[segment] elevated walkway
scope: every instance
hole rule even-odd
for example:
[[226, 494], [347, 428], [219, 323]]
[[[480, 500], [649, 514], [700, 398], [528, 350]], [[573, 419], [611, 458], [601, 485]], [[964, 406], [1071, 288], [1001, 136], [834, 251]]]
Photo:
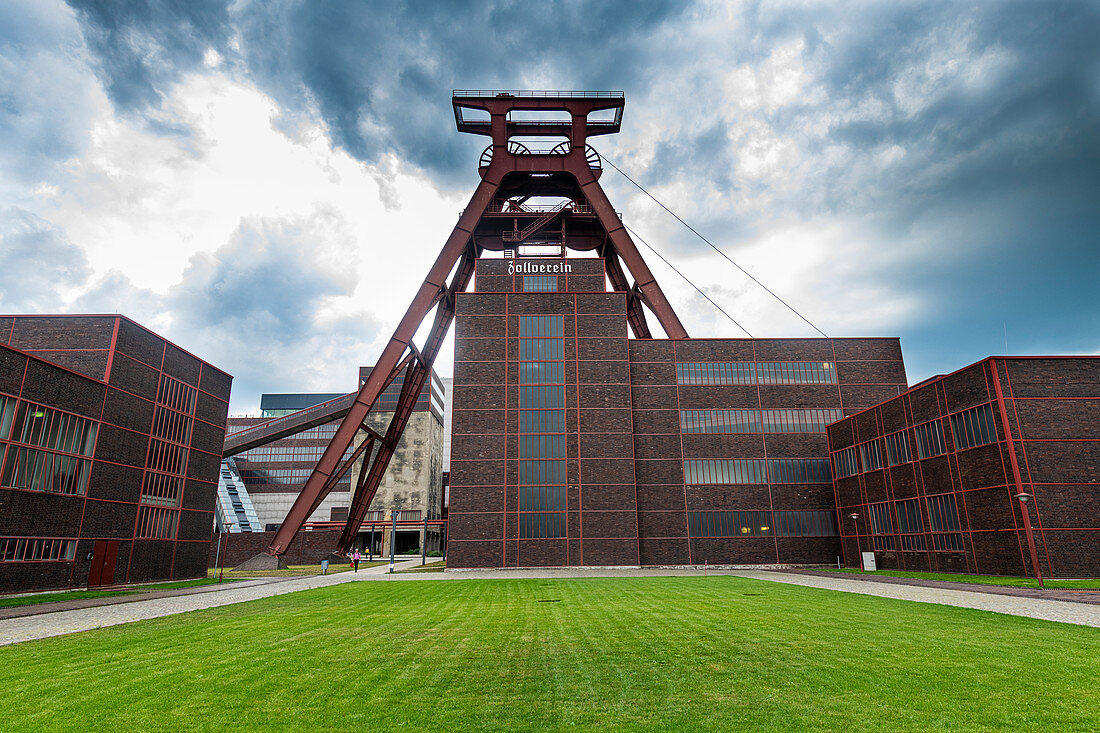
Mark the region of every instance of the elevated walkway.
[[218, 520], [223, 530], [234, 533], [263, 531], [264, 527], [260, 522], [252, 501], [236, 468], [234, 459], [230, 458], [222, 461], [219, 476], [217, 510]]

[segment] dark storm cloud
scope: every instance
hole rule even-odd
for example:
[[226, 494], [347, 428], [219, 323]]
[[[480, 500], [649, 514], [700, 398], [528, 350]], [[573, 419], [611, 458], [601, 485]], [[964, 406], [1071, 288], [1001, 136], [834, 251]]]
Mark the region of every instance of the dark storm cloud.
[[449, 98], [453, 88], [513, 88], [538, 75], [547, 74], [549, 86], [617, 89], [639, 78], [644, 71], [645, 36], [656, 27], [675, 17], [678, 5], [670, 2], [608, 2], [592, 4], [543, 2], [378, 4], [366, 13], [359, 2], [249, 4], [239, 9], [244, 61], [254, 78], [286, 106], [316, 105], [338, 145], [368, 163], [389, 152], [446, 180], [470, 170], [471, 148], [484, 143], [454, 134]]
[[200, 65], [207, 50], [213, 49], [224, 53], [231, 30], [227, 3], [223, 0], [145, 0], [141, 2], [126, 0], [66, 0], [81, 18], [86, 41], [93, 53], [107, 92], [116, 106], [124, 110], [138, 110], [159, 104], [167, 86], [179, 79], [181, 75]]
[[0, 312], [58, 312], [64, 309], [64, 289], [82, 286], [90, 274], [83, 251], [65, 239], [64, 235], [48, 222], [25, 210], [11, 207], [0, 210]]
[[[916, 249], [903, 270], [863, 271], [882, 287], [916, 294], [923, 305], [906, 352], [950, 352], [930, 334], [939, 333], [962, 353], [967, 351], [964, 321], [984, 332], [993, 322], [1016, 321], [1032, 335], [1016, 337], [1017, 348], [1040, 348], [1044, 340], [1077, 345], [1100, 323], [1100, 300], [1091, 296], [1098, 278], [1100, 170], [1100, 5], [1094, 2], [1026, 3], [889, 2], [799, 5], [762, 3], [698, 6], [670, 2], [326, 3], [240, 1], [227, 6], [218, 3], [90, 4], [74, 2], [111, 98], [122, 109], [156, 107], [168, 85], [199, 65], [207, 47], [226, 56], [228, 72], [251, 81], [279, 101], [288, 126], [297, 118], [322, 117], [336, 145], [369, 164], [388, 154], [424, 170], [441, 186], [467, 185], [482, 139], [455, 134], [448, 97], [453, 87], [624, 88], [630, 102], [623, 135], [596, 144], [648, 188], [673, 183], [696, 205], [688, 218], [729, 253], [779, 221], [812, 224], [831, 217], [858, 223], [853, 230], [868, 238], [865, 248]], [[730, 72], [764, 70], [774, 52], [796, 43], [805, 81], [796, 98], [772, 104], [739, 100], [723, 86]], [[783, 142], [794, 153], [762, 175], [746, 166], [743, 154], [760, 139]], [[652, 242], [670, 256], [701, 253], [706, 246], [684, 233]], [[616, 201], [636, 192], [610, 170], [601, 179]], [[272, 317], [246, 298], [235, 305]], [[201, 275], [207, 291], [218, 283], [215, 275]]]

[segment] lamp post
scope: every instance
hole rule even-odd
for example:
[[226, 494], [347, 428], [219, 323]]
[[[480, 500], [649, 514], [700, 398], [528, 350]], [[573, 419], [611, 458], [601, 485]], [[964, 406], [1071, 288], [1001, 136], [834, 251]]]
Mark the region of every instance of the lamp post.
[[1040, 588], [1044, 587], [1035, 544], [1033, 534], [1032, 526], [1029, 513], [1027, 506], [1028, 501], [1033, 498], [1031, 494], [1022, 491], [1013, 497], [1019, 501], [1024, 522], [1026, 535], [1028, 543], [1034, 573]]
[[858, 530], [858, 524], [857, 522], [859, 515], [856, 511], [847, 516], [853, 521], [854, 529], [854, 534], [857, 545], [857, 556], [859, 556], [860, 562], [860, 569], [863, 570], [862, 554], [861, 551]]

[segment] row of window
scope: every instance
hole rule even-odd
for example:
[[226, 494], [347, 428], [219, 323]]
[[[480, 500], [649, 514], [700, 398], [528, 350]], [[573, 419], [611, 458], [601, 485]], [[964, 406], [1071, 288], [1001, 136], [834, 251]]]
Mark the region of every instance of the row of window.
[[519, 459], [561, 459], [566, 457], [566, 438], [564, 434], [537, 434], [533, 435], [519, 435]]
[[156, 402], [177, 411], [191, 415], [194, 414], [197, 390], [172, 377], [161, 375]]
[[74, 539], [40, 538], [0, 538], [0, 562], [59, 561], [70, 561], [74, 559], [78, 541]]
[[566, 509], [566, 486], [524, 486], [519, 488], [519, 511], [560, 511]]
[[147, 471], [144, 476], [141, 498], [141, 504], [170, 507], [179, 507], [185, 480], [181, 477]]
[[520, 386], [520, 408], [550, 409], [565, 408], [565, 391], [563, 386]]
[[539, 384], [550, 385], [561, 385], [565, 383], [564, 361], [550, 362], [521, 362], [519, 366], [519, 384], [524, 385], [535, 385]]
[[829, 511], [697, 511], [688, 513], [688, 527], [690, 537], [739, 537], [762, 536], [801, 537], [838, 535], [835, 512]]
[[185, 474], [189, 451], [185, 447], [154, 438], [152, 438], [149, 444], [146, 467], [151, 470], [180, 475]]
[[683, 461], [685, 483], [691, 485], [722, 484], [760, 484], [769, 483], [831, 483], [828, 459], [806, 458], [778, 458], [774, 459], [691, 459]]
[[519, 358], [521, 362], [532, 361], [560, 360], [564, 359], [564, 338], [520, 338]]
[[91, 420], [26, 401], [18, 402], [15, 398], [0, 395], [0, 439], [6, 439], [51, 450], [91, 457], [99, 424]]
[[[283, 462], [306, 461], [316, 461], [320, 459], [328, 445], [318, 446], [281, 446], [269, 445], [263, 447], [250, 450], [239, 455], [238, 459], [260, 462]], [[349, 457], [354, 450], [350, 448], [345, 451], [344, 458]]]
[[[921, 515], [921, 499], [915, 498], [894, 502], [882, 502], [869, 505], [868, 509], [874, 548], [878, 550], [894, 550], [898, 548], [907, 551], [926, 551], [928, 547], [925, 530]], [[952, 493], [924, 497], [928, 520], [928, 526], [934, 551], [963, 551], [961, 528], [955, 497]], [[895, 510], [897, 515], [897, 532], [891, 515]]]
[[15, 446], [8, 447], [2, 476], [0, 476], [0, 485], [13, 488], [76, 495], [82, 495], [86, 493], [91, 461], [86, 459], [40, 450]]
[[187, 445], [190, 441], [193, 419], [186, 415], [158, 406], [155, 411], [152, 432], [154, 436], [180, 444]]
[[175, 539], [178, 525], [179, 510], [143, 505], [139, 508], [137, 530], [135, 536], [139, 538], [154, 539]]
[[311, 474], [313, 469], [268, 469], [260, 470], [241, 468], [240, 473], [242, 481], [247, 485], [260, 484], [290, 485], [304, 482]]
[[560, 315], [543, 315], [539, 316], [520, 316], [519, 329], [519, 338], [560, 338], [564, 336], [564, 317]]
[[565, 536], [565, 512], [556, 511], [555, 512], [519, 513], [519, 538], [526, 539], [560, 538]]
[[828, 362], [694, 362], [696, 363], [677, 363], [677, 383], [681, 385], [816, 385], [837, 383], [835, 364]]
[[699, 410], [680, 410], [680, 425], [682, 433], [703, 434], [773, 433], [825, 433], [825, 427], [843, 417], [842, 411], [837, 409], [701, 409]]
[[519, 460], [519, 471], [518, 484], [524, 485], [531, 484], [536, 485], [559, 484], [566, 484], [566, 460]]
[[522, 281], [522, 287], [524, 292], [558, 292], [558, 278], [555, 276], [523, 276]]
[[[998, 438], [991, 404], [987, 403], [949, 416], [956, 450], [961, 450], [995, 442]], [[850, 477], [859, 473], [881, 469], [883, 465], [878, 438], [833, 453], [834, 470], [838, 478]], [[937, 419], [913, 427], [913, 436], [917, 457], [923, 459], [947, 453], [946, 442], [941, 421]], [[886, 450], [886, 465], [892, 467], [913, 461], [908, 429], [885, 435], [882, 440]]]
[[563, 433], [565, 429], [565, 410], [555, 409], [553, 410], [520, 410], [519, 427], [519, 433]]

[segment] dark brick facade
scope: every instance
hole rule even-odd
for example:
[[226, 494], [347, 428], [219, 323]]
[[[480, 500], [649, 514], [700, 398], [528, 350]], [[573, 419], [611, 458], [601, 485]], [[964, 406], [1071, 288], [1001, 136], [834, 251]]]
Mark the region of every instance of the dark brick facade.
[[[742, 339], [636, 340], [627, 338], [626, 292], [606, 292], [602, 259], [478, 260], [475, 290], [457, 298], [448, 558], [450, 567], [803, 563], [834, 563], [841, 550], [837, 536], [792, 537], [772, 535], [745, 537], [689, 537], [689, 515], [698, 512], [765, 512], [768, 518], [789, 511], [835, 511], [833, 489], [827, 478], [815, 483], [685, 484], [685, 459], [758, 459], [782, 458], [828, 460], [825, 432], [681, 434], [681, 410], [745, 410], [827, 409], [850, 415], [907, 388], [898, 339]], [[563, 315], [566, 457], [565, 530], [561, 538], [521, 538], [519, 496], [519, 317], [544, 314]], [[789, 362], [824, 365], [836, 376], [827, 384], [678, 385], [677, 362]], [[524, 292], [524, 277], [556, 277], [557, 292]]]
[[[0, 316], [0, 394], [80, 416], [96, 422], [98, 432], [91, 458], [85, 495], [0, 487], [0, 538], [52, 538], [78, 541], [74, 560], [0, 562], [0, 593], [87, 585], [93, 556], [100, 550], [114, 545], [102, 558], [114, 557], [114, 563], [101, 562], [98, 574], [104, 584], [200, 577], [206, 573], [206, 553], [212, 533], [215, 490], [232, 378], [123, 316]], [[180, 445], [188, 458], [178, 468], [182, 489], [174, 512], [176, 529], [171, 539], [142, 539], [139, 518], [161, 376], [168, 376], [197, 391], [189, 434]], [[12, 461], [18, 442], [0, 439], [0, 460]]]
[[[834, 477], [846, 563], [859, 567], [861, 552], [874, 551], [879, 568], [1017, 575], [1033, 574], [1020, 504], [1014, 497], [1022, 491], [1034, 497], [1028, 506], [1042, 574], [1057, 577], [1100, 576], [1100, 482], [1100, 357], [991, 357], [949, 375], [922, 383], [904, 394], [828, 427], [828, 437], [835, 464], [839, 452], [862, 444], [879, 444], [884, 468], [868, 470], [862, 462], [856, 475]], [[938, 423], [944, 442], [942, 454], [920, 458], [913, 426]], [[934, 527], [927, 498], [941, 496], [953, 503], [959, 516], [957, 532]], [[898, 514], [899, 503], [914, 499], [921, 512], [920, 537], [903, 543]], [[990, 428], [976, 445], [969, 445], [960, 414], [981, 411], [991, 417]], [[883, 435], [903, 435], [913, 460], [889, 466]], [[886, 506], [892, 532], [875, 531], [870, 522], [872, 505]], [[935, 547], [936, 533], [958, 535]], [[1018, 484], [1009, 451], [1014, 453], [1020, 476]], [[1012, 442], [1006, 440], [1006, 421]]]
[[[219, 567], [230, 568], [236, 567], [260, 553], [266, 552], [276, 533], [272, 532], [255, 532], [233, 533], [215, 535], [207, 547], [208, 552], [207, 563], [209, 568]], [[289, 565], [317, 564], [331, 555], [333, 548], [337, 547], [342, 529], [327, 529], [325, 530], [303, 531], [297, 534], [282, 557]]]

